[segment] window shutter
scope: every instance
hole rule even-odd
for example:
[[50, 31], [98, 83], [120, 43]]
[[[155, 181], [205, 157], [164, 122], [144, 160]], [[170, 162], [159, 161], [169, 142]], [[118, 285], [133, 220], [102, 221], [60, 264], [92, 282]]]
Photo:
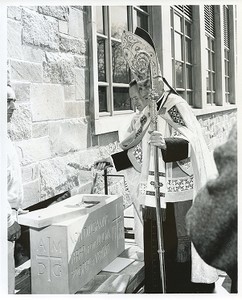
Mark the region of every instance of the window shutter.
[[204, 8], [205, 27], [205, 31], [213, 37], [215, 37], [215, 15], [214, 6], [212, 5], [205, 5]]
[[224, 43], [225, 47], [229, 48], [230, 47], [229, 30], [229, 9], [228, 7], [224, 5], [223, 8], [223, 23], [224, 39]]
[[174, 7], [179, 11], [181, 12], [190, 19], [192, 20], [192, 5], [175, 5]]

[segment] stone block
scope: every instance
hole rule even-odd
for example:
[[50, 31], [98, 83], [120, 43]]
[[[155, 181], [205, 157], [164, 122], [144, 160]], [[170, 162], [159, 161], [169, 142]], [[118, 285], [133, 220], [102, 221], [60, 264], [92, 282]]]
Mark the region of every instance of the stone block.
[[26, 208], [39, 202], [40, 200], [40, 183], [38, 179], [37, 180], [23, 184], [23, 195], [24, 197], [22, 207], [25, 208]]
[[40, 63], [42, 64], [44, 60], [45, 54], [45, 53], [42, 49], [38, 48], [34, 48], [30, 46], [26, 45], [22, 45], [23, 58], [25, 61], [32, 62]]
[[74, 57], [74, 61], [75, 67], [80, 68], [85, 68], [88, 64], [88, 58], [84, 55], [75, 55]]
[[85, 117], [85, 102], [83, 101], [76, 101], [74, 102], [66, 102], [65, 105], [65, 117], [68, 118], [76, 118]]
[[36, 163], [22, 167], [22, 179], [23, 183], [25, 183], [36, 180], [39, 178], [39, 167], [38, 163]]
[[69, 34], [77, 38], [84, 38], [85, 36], [84, 31], [85, 27], [83, 15], [83, 12], [79, 10], [72, 8], [70, 8], [69, 15]]
[[48, 135], [48, 123], [46, 122], [42, 122], [40, 123], [33, 123], [32, 126], [32, 137], [35, 138], [43, 137]]
[[69, 7], [67, 6], [38, 6], [38, 12], [42, 14], [56, 18], [60, 20], [68, 20], [69, 11]]
[[72, 8], [77, 9], [83, 11], [84, 9], [84, 7], [83, 6], [79, 6], [75, 5], [76, 6], [71, 6]]
[[62, 155], [67, 153], [85, 149], [87, 148], [87, 124], [81, 120], [69, 120], [71, 121], [57, 122], [49, 122], [49, 133], [51, 148], [53, 155]]
[[23, 9], [22, 19], [23, 25], [23, 29], [22, 36], [24, 44], [28, 44], [40, 47], [45, 47], [54, 50], [58, 50], [59, 46], [58, 29], [58, 20], [56, 19], [44, 16], [28, 9]]
[[21, 16], [22, 8], [18, 6], [8, 6], [7, 9], [7, 14], [8, 18], [14, 19], [15, 20], [19, 20], [17, 21], [21, 20]]
[[13, 82], [11, 84], [15, 92], [16, 98], [17, 101], [26, 102], [30, 100], [30, 85], [29, 83], [25, 83]]
[[63, 87], [59, 85], [55, 84], [32, 84], [31, 87], [30, 92], [32, 105], [32, 109], [33, 121], [41, 121], [61, 119], [65, 118], [64, 98], [64, 94]]
[[72, 168], [68, 166], [68, 163], [78, 162], [79, 158], [79, 154], [77, 153], [66, 155], [62, 157], [57, 157], [50, 160], [47, 160], [40, 162], [41, 186], [41, 200], [44, 200], [62, 192], [69, 190], [79, 185], [79, 171]]
[[68, 34], [69, 32], [68, 22], [65, 21], [61, 21], [60, 19], [59, 24], [59, 32], [64, 34]]
[[94, 149], [88, 149], [88, 150], [69, 153], [63, 156], [56, 157], [50, 160], [40, 161], [41, 187], [41, 200], [44, 200], [62, 192], [76, 188], [78, 189], [80, 185], [89, 181], [93, 181], [93, 177], [91, 172], [91, 168], [93, 164], [97, 159], [98, 148]]
[[75, 101], [75, 86], [73, 85], [65, 85], [64, 88], [65, 101]]
[[37, 162], [43, 160], [51, 158], [50, 144], [49, 139], [48, 137], [41, 137], [43, 138], [38, 138], [34, 139], [19, 141], [21, 142], [16, 142], [16, 144], [20, 151], [18, 152], [22, 155], [20, 155], [20, 161], [22, 165], [25, 165]]
[[38, 6], [34, 6], [32, 5], [30, 6], [25, 6], [25, 8], [29, 9], [29, 10], [37, 12], [38, 10]]
[[43, 64], [44, 81], [47, 82], [55, 83], [72, 84], [74, 83], [74, 60], [72, 56], [68, 54], [64, 53], [61, 54], [57, 53], [46, 53], [46, 60]]
[[11, 78], [12, 80], [21, 81], [26, 81], [35, 83], [42, 82], [43, 80], [43, 76], [42, 65], [38, 63], [32, 63], [20, 61], [17, 61], [11, 60], [10, 65], [11, 63]]
[[32, 118], [30, 104], [17, 104], [16, 102], [16, 110], [14, 111], [8, 131], [9, 135], [10, 135], [11, 139], [16, 141], [18, 140], [27, 139], [31, 138], [32, 126]]
[[81, 69], [77, 68], [75, 70], [75, 75], [76, 93], [75, 91], [76, 100], [84, 100], [88, 98], [86, 94], [88, 89], [87, 86], [86, 80], [87, 76], [85, 76], [85, 69]]
[[17, 21], [9, 20], [8, 19], [7, 26], [7, 55], [8, 57], [18, 59], [22, 59], [23, 53], [22, 49], [21, 30], [21, 23]]
[[[75, 293], [118, 256], [124, 251], [124, 230], [123, 207], [122, 197], [103, 195], [76, 195], [39, 211], [35, 211], [25, 215], [21, 215], [19, 219], [20, 224], [31, 226], [30, 231], [31, 257], [31, 282], [33, 294], [71, 294]], [[41, 227], [43, 223], [45, 227]]]
[[62, 35], [60, 35], [59, 38], [60, 38], [59, 45], [61, 51], [66, 52], [70, 52], [74, 54], [86, 54], [86, 45], [85, 40], [69, 37]]

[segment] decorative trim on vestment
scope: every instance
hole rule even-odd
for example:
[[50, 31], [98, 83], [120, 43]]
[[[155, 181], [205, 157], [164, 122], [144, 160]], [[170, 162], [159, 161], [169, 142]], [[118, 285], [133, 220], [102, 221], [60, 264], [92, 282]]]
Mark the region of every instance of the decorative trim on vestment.
[[142, 152], [141, 143], [138, 144], [138, 145], [134, 147], [134, 149], [133, 154], [135, 158], [139, 164], [142, 164], [143, 157]]
[[184, 172], [188, 175], [191, 176], [193, 172], [192, 165], [190, 157], [187, 158], [182, 160], [181, 160], [177, 162], [178, 165], [182, 170]]
[[179, 111], [176, 106], [174, 106], [169, 110], [168, 111], [168, 112], [170, 116], [174, 122], [184, 126], [186, 126], [186, 125]]
[[[158, 175], [164, 177], [166, 176], [165, 173], [162, 172], [158, 172]], [[154, 171], [149, 171], [149, 175], [154, 176]]]
[[[155, 191], [146, 191], [146, 195], [151, 196], [156, 196], [155, 193]], [[165, 193], [161, 193], [160, 191], [159, 196], [161, 197], [165, 197]]]
[[147, 121], [147, 117], [146, 115], [142, 115], [140, 119], [140, 126], [135, 134], [135, 138], [136, 138], [143, 132], [143, 128], [145, 124]]
[[191, 176], [184, 179], [182, 178], [174, 179], [169, 179], [167, 182], [167, 188], [168, 192], [182, 192], [184, 191], [193, 189], [193, 185], [194, 179], [193, 181], [193, 176]]

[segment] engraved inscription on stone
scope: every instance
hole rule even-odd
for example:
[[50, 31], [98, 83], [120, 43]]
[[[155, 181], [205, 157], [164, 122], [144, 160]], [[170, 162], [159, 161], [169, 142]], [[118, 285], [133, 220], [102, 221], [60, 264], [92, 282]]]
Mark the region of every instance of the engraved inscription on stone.
[[68, 294], [77, 292], [89, 281], [120, 254], [124, 251], [124, 237], [123, 202], [122, 198], [114, 195], [103, 196], [93, 195], [85, 196], [87, 200], [98, 201], [99, 204], [88, 208], [84, 214], [69, 213], [68, 218], [66, 213], [69, 209], [68, 205], [78, 203], [82, 200], [83, 194], [73, 199], [70, 198], [63, 201], [62, 209], [59, 204], [56, 214], [53, 218], [55, 220], [64, 215], [63, 221], [54, 222], [47, 226], [40, 227], [34, 215], [27, 218], [30, 224], [36, 224], [36, 227], [30, 227], [31, 259], [31, 286], [32, 294]]
[[42, 275], [47, 276], [47, 280], [50, 281], [52, 280], [52, 276], [56, 277], [60, 277], [62, 274], [62, 252], [61, 241], [55, 241], [54, 239], [50, 237], [46, 237], [45, 239], [40, 239], [38, 247], [36, 251], [36, 260], [38, 267], [38, 276]]

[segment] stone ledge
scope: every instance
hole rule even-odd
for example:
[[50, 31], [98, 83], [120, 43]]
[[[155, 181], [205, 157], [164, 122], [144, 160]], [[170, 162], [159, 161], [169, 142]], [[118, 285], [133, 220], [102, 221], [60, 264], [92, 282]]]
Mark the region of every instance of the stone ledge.
[[216, 113], [223, 112], [231, 110], [237, 110], [237, 105], [231, 104], [232, 105], [220, 106], [210, 106], [206, 108], [201, 109], [197, 108], [194, 108], [192, 109], [194, 114], [197, 116], [206, 115]]

